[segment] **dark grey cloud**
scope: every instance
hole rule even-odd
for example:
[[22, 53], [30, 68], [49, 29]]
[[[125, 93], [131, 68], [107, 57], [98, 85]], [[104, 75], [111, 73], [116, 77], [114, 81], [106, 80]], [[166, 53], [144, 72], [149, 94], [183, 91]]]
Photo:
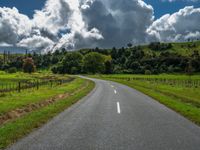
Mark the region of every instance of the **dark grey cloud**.
[[148, 26], [152, 23], [153, 19], [153, 8], [149, 5], [145, 4], [143, 1], [133, 0], [125, 0], [127, 1], [121, 0], [116, 1], [114, 0], [107, 1], [103, 0], [96, 0], [92, 2], [87, 5], [89, 6], [82, 10], [84, 18], [88, 24], [88, 27], [91, 28], [96, 27], [101, 33], [104, 38], [104, 39], [98, 41], [97, 45], [102, 46], [100, 47], [122, 46], [129, 42], [138, 43], [144, 42], [145, 40], [146, 30]]

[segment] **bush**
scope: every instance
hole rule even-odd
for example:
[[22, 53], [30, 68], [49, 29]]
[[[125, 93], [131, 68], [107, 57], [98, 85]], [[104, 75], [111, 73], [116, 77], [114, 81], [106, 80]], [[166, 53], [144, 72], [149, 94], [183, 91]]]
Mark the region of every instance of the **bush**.
[[7, 64], [3, 64], [1, 68], [1, 69], [5, 71], [6, 70], [8, 70], [10, 66], [6, 63]]
[[58, 63], [58, 64], [52, 67], [51, 70], [54, 74], [64, 74], [64, 70], [63, 72], [64, 69], [62, 63]]
[[71, 70], [71, 74], [78, 74], [79, 70], [77, 67], [72, 67]]
[[58, 70], [57, 66], [53, 66], [51, 69], [51, 71], [55, 74], [59, 73]]
[[16, 73], [17, 71], [16, 67], [12, 67], [8, 69], [7, 72], [10, 73]]
[[32, 58], [28, 57], [29, 58], [24, 59], [23, 68], [24, 72], [27, 73], [32, 73], [36, 71], [36, 67]]
[[152, 74], [150, 70], [145, 70], [145, 75], [151, 75]]
[[92, 52], [90, 53], [86, 55], [85, 54], [83, 66], [84, 71], [86, 71], [88, 73], [93, 73], [91, 74], [100, 73], [104, 73], [105, 71], [105, 55], [100, 54], [96, 52]]
[[82, 66], [83, 62], [83, 55], [81, 53], [77, 52], [72, 52], [67, 54], [66, 54], [63, 60], [62, 59], [63, 72], [61, 73], [76, 74], [81, 73]]
[[173, 47], [171, 43], [163, 43], [157, 42], [154, 42], [150, 43], [148, 47], [152, 50], [159, 51], [171, 49]]

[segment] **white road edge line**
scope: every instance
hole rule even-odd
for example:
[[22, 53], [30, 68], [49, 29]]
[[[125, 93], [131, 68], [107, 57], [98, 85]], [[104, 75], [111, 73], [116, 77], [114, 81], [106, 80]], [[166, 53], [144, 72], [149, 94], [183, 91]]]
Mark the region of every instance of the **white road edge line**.
[[118, 91], [114, 90], [114, 93], [117, 94], [117, 92]]
[[121, 112], [120, 108], [120, 104], [121, 103], [117, 102], [117, 111], [119, 115]]
[[112, 88], [115, 88], [113, 87], [115, 86], [111, 85]]

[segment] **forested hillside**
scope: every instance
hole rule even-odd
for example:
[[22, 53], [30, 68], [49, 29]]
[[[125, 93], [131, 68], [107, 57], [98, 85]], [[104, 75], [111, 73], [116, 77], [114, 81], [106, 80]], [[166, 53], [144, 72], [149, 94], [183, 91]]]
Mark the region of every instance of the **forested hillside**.
[[195, 42], [175, 43], [158, 43], [160, 42], [151, 43], [148, 45], [137, 46], [133, 46], [131, 43], [127, 44], [127, 47], [107, 49], [101, 49], [97, 48], [93, 49], [84, 49], [76, 51], [69, 52], [64, 49], [55, 51], [54, 53], [40, 54], [36, 53], [23, 55], [15, 55], [5, 51], [0, 57], [0, 69], [9, 72], [22, 71], [25, 61], [32, 59], [31, 61], [32, 65], [38, 69], [36, 70], [51, 69], [55, 73], [63, 74], [66, 73], [70, 74], [89, 73], [103, 73], [107, 74], [118, 73], [148, 74], [173, 73], [182, 73], [191, 74], [200, 72], [200, 40]]

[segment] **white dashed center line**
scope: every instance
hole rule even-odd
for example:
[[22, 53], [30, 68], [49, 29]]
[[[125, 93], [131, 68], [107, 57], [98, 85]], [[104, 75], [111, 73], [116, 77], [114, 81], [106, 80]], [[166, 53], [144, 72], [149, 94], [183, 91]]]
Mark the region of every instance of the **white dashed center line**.
[[114, 90], [114, 93], [117, 94], [117, 92], [118, 91]]
[[117, 102], [117, 111], [119, 115], [121, 112], [120, 108], [120, 104], [121, 103]]

